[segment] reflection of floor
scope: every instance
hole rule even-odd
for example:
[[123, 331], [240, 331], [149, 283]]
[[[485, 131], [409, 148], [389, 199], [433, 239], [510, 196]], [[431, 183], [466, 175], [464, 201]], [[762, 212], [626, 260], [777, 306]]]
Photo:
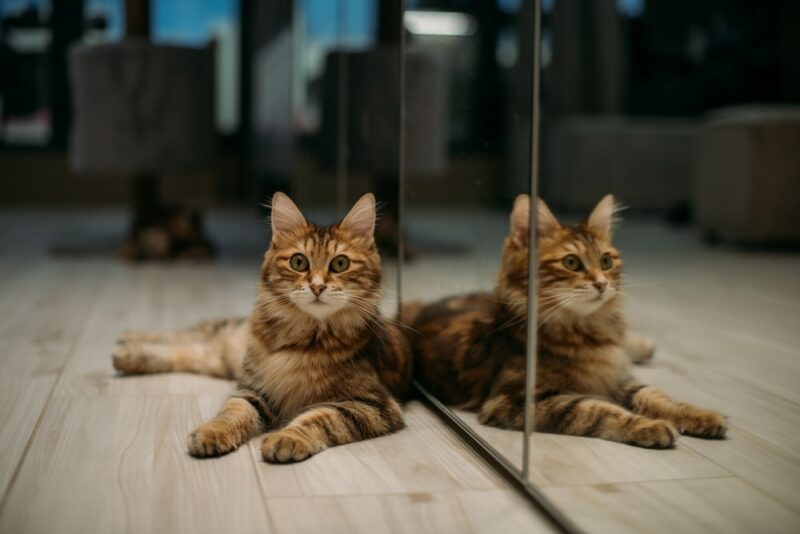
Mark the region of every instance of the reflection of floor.
[[212, 232], [223, 248], [223, 261], [201, 265], [183, 264], [123, 265], [109, 258], [51, 259], [44, 252], [53, 240], [86, 232], [113, 236], [125, 227], [120, 212], [42, 214], [0, 212], [0, 532], [167, 532], [367, 532], [514, 532], [551, 530], [535, 510], [459, 441], [435, 416], [416, 401], [406, 405], [407, 429], [391, 436], [335, 448], [298, 465], [274, 466], [260, 462], [258, 440], [223, 458], [200, 462], [185, 455], [185, 436], [195, 425], [213, 415], [232, 387], [225, 381], [183, 374], [116, 379], [108, 357], [118, 334], [126, 328], [174, 328], [202, 319], [248, 312], [259, 265], [264, 222], [232, 214], [212, 217]]
[[407, 237], [419, 252], [413, 261], [403, 266], [403, 298], [428, 300], [467, 291], [491, 290], [494, 284], [504, 240], [508, 232], [507, 214], [484, 209], [466, 210], [442, 209], [408, 210]]
[[[659, 346], [654, 362], [636, 371], [643, 381], [660, 386], [676, 398], [717, 409], [730, 416], [730, 439], [718, 442], [682, 437], [674, 451], [649, 451], [594, 439], [538, 434], [534, 438], [532, 478], [545, 494], [581, 527], [590, 532], [692, 532], [704, 530], [730, 532], [800, 531], [800, 302], [800, 256], [703, 248], [691, 234], [670, 232], [652, 223], [628, 223], [620, 232], [618, 241], [629, 273], [628, 309], [632, 326], [655, 337]], [[522, 456], [521, 434], [479, 426], [471, 413], [464, 419], [517, 464]]]

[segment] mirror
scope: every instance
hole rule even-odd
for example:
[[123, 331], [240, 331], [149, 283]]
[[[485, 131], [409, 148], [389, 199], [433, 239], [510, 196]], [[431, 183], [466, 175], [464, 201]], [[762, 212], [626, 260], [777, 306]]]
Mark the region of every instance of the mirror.
[[[404, 200], [405, 246], [408, 257], [402, 272], [403, 314], [417, 335], [415, 369], [419, 385], [451, 410], [455, 417], [506, 463], [521, 472], [524, 410], [525, 350], [527, 335], [527, 245], [530, 218], [526, 199], [520, 200], [516, 212], [516, 235], [512, 235], [511, 216], [516, 197], [531, 193], [531, 137], [533, 2], [488, 2], [460, 3], [433, 0], [406, 3], [405, 16], [406, 119]], [[510, 396], [503, 391], [490, 391], [503, 356], [494, 352], [510, 350], [517, 360], [506, 372], [519, 388]], [[498, 282], [505, 246], [509, 264]]]
[[[604, 275], [625, 294], [623, 312], [630, 332], [649, 337], [656, 352], [639, 338], [631, 373], [641, 389], [629, 388], [607, 408], [594, 398], [565, 404], [545, 391], [554, 367], [582, 394], [567, 364], [553, 364], [559, 353], [548, 296], [550, 266], [540, 266], [537, 378], [541, 384], [536, 419], [556, 413], [562, 426], [551, 420], [553, 433], [535, 433], [531, 438], [529, 481], [583, 530], [677, 531], [705, 522], [722, 531], [744, 531], [792, 523], [784, 511], [799, 506], [789, 487], [797, 487], [796, 450], [796, 432], [788, 430], [796, 419], [797, 386], [790, 369], [796, 364], [797, 272], [797, 240], [797, 150], [800, 124], [799, 94], [792, 57], [798, 49], [797, 33], [787, 21], [798, 13], [791, 3], [614, 1], [583, 2], [558, 0], [542, 3], [542, 162], [539, 192], [562, 225], [584, 219], [608, 192], [626, 207], [612, 240], [624, 264], [624, 276]], [[619, 427], [594, 416], [618, 409]], [[554, 246], [541, 244], [539, 252], [543, 262]], [[604, 371], [587, 365], [584, 370], [597, 379]], [[674, 436], [661, 435], [665, 421], [673, 426]], [[592, 262], [589, 252], [576, 250], [582, 262]], [[650, 421], [628, 417], [631, 412]]]

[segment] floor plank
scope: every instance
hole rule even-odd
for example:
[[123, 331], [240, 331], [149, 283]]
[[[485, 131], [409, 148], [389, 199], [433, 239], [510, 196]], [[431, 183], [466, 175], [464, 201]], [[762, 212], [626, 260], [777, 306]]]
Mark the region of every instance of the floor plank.
[[686, 446], [702, 455], [776, 500], [800, 512], [800, 460], [795, 449], [782, 448], [737, 426], [732, 426], [728, 439], [721, 442], [714, 442], [703, 440], [686, 440]]
[[277, 528], [282, 532], [305, 533], [318, 533], [321, 525], [326, 525], [325, 532], [346, 534], [355, 533], [373, 534], [384, 533], [456, 533], [490, 532], [498, 534], [526, 532], [535, 533], [555, 531], [550, 524], [542, 520], [531, 522], [530, 509], [532, 505], [514, 491], [507, 490], [465, 491], [441, 493], [421, 493], [299, 498], [278, 498], [269, 500], [269, 509]]
[[17, 265], [12, 282], [6, 284], [0, 296], [0, 309], [4, 311], [5, 320], [0, 325], [2, 352], [0, 359], [0, 500], [5, 496], [14, 473], [29, 443], [44, 408], [52, 392], [85, 321], [86, 314], [93, 304], [104, 281], [106, 268], [95, 265], [87, 269], [71, 264], [30, 264], [24, 262]]
[[703, 479], [575, 486], [546, 488], [545, 493], [557, 506], [561, 507], [580, 528], [592, 533], [691, 532], [747, 533], [758, 532], [797, 532], [800, 527], [800, 515], [760, 492], [737, 477]]
[[41, 427], [22, 465], [19, 475], [4, 504], [0, 518], [0, 532], [48, 532], [85, 533], [89, 528], [95, 532], [245, 532], [266, 531], [269, 523], [250, 457], [246, 454], [232, 454], [220, 459], [201, 461], [188, 458], [184, 441], [191, 428], [214, 414], [222, 398], [218, 396], [143, 396], [92, 396], [63, 398], [48, 405]]

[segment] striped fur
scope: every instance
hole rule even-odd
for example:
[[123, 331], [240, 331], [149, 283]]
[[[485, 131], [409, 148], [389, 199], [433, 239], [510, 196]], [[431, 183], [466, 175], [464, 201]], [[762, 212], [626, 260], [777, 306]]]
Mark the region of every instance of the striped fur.
[[[623, 312], [622, 259], [611, 241], [613, 199], [609, 194], [585, 221], [572, 227], [561, 226], [543, 202], [539, 199], [537, 230], [538, 259], [537, 362], [534, 426], [540, 431], [600, 438], [644, 447], [663, 448], [672, 447], [679, 433], [706, 438], [722, 438], [726, 430], [726, 419], [716, 412], [673, 401], [663, 391], [637, 383], [631, 374], [631, 362], [649, 361], [655, 348], [651, 340], [628, 331]], [[412, 335], [416, 377], [446, 403], [477, 411], [480, 423], [510, 429], [524, 429], [525, 385], [525, 345], [527, 324], [529, 196], [518, 197], [511, 215], [511, 232], [504, 245], [502, 264], [495, 293], [453, 297], [426, 306], [414, 305], [401, 315], [418, 333]], [[572, 253], [580, 260], [581, 269], [569, 269], [564, 258]], [[612, 261], [603, 266], [603, 254]]]
[[[329, 227], [317, 227], [307, 221], [286, 195], [278, 194], [273, 198], [272, 211], [273, 241], [263, 261], [260, 283], [260, 297], [249, 319], [205, 323], [185, 331], [169, 333], [129, 333], [122, 337], [113, 356], [114, 367], [124, 374], [183, 371], [237, 379], [239, 389], [226, 401], [215, 418], [192, 432], [188, 441], [189, 453], [200, 458], [226, 454], [255, 436], [268, 432], [262, 443], [262, 457], [269, 462], [298, 462], [329, 447], [388, 434], [404, 427], [400, 403], [410, 388], [412, 358], [408, 342], [394, 323], [379, 314], [381, 273], [380, 262], [373, 238], [375, 203], [373, 195], [364, 195], [340, 224]], [[347, 256], [349, 267], [336, 273], [331, 266], [333, 258]], [[292, 266], [292, 257], [301, 253], [307, 261], [300, 270]]]

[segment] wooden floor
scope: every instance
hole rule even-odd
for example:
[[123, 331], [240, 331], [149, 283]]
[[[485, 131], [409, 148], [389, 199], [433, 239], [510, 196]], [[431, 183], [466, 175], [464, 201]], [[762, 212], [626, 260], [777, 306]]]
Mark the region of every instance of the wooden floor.
[[[408, 428], [395, 435], [331, 449], [303, 463], [286, 466], [269, 465], [260, 460], [258, 440], [221, 459], [197, 460], [186, 455], [185, 438], [190, 430], [214, 414], [232, 386], [225, 381], [187, 375], [170, 375], [116, 378], [110, 366], [110, 352], [119, 333], [126, 328], [174, 328], [205, 318], [248, 313], [261, 259], [250, 243], [240, 241], [239, 252], [214, 264], [125, 266], [109, 258], [53, 259], [46, 254], [47, 243], [76, 240], [75, 235], [101, 227], [109, 237], [122, 229], [122, 218], [112, 213], [94, 217], [71, 214], [33, 216], [26, 212], [0, 214], [0, 533], [74, 533], [365, 532], [406, 532], [416, 534], [431, 532], [553, 532], [539, 512], [473, 454], [437, 417], [416, 401], [405, 406]], [[224, 231], [238, 230], [258, 236], [264, 223], [233, 220], [220, 220]]]
[[[219, 218], [215, 228], [238, 239], [231, 247], [239, 251], [214, 264], [125, 266], [109, 258], [55, 259], [46, 254], [46, 245], [101, 227], [111, 236], [123, 228], [120, 214], [39, 214], [27, 212], [0, 212], [0, 533], [53, 532], [493, 532], [535, 532], [552, 530], [542, 516], [467, 449], [423, 406], [413, 401], [406, 408], [409, 428], [395, 435], [333, 449], [297, 466], [272, 466], [260, 461], [256, 442], [224, 458], [201, 461], [186, 456], [184, 438], [195, 425], [212, 415], [231, 387], [227, 382], [184, 374], [118, 379], [110, 368], [109, 353], [119, 332], [127, 328], [180, 327], [201, 319], [248, 312], [260, 259], [245, 235], [255, 235], [248, 219]], [[535, 434], [533, 480], [573, 521], [588, 532], [800, 532], [800, 255], [704, 249], [688, 233], [673, 234], [654, 224], [627, 224], [619, 238], [630, 276], [629, 309], [634, 327], [655, 337], [660, 347], [654, 363], [637, 370], [640, 377], [679, 398], [721, 410], [731, 417], [730, 439], [714, 442], [683, 437], [674, 451], [650, 451], [592, 439]], [[522, 456], [521, 434], [480, 427], [480, 431], [515, 462]], [[424, 276], [427, 261], [423, 255], [407, 276]]]

